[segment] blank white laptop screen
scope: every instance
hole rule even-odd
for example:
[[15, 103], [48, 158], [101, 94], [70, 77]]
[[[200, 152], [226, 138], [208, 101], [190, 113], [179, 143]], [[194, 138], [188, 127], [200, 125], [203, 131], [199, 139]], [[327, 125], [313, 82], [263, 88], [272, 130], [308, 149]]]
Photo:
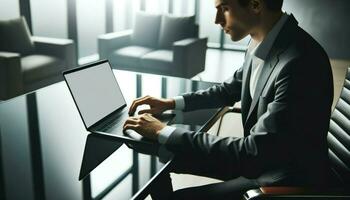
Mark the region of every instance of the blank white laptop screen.
[[112, 71], [110, 67], [108, 61], [100, 64], [66, 74], [65, 73], [65, 77], [77, 106], [80, 111], [86, 127], [89, 127], [122, 106], [126, 103]]

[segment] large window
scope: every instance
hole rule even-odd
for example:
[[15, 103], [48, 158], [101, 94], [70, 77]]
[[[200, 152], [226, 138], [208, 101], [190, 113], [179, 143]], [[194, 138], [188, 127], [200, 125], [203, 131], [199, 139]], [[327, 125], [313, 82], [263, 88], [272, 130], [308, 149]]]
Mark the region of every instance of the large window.
[[177, 15], [195, 15], [195, 0], [113, 0], [113, 31], [119, 31], [133, 28], [135, 13], [142, 10], [142, 2], [144, 2], [144, 11], [149, 13], [160, 14], [169, 13], [172, 9], [172, 14]]
[[215, 24], [214, 21], [215, 23], [216, 10], [214, 5], [214, 1], [200, 1], [199, 6], [200, 7], [199, 12], [199, 19], [200, 33], [200, 37], [208, 37], [208, 46], [213, 47], [220, 47], [220, 35], [221, 33], [220, 26]]
[[149, 13], [167, 13], [169, 8], [169, 1], [167, 0], [146, 0], [145, 3], [145, 11]]
[[97, 0], [76, 0], [77, 17], [78, 43], [78, 48], [79, 58], [85, 57], [97, 54], [97, 37], [102, 34], [104, 34], [106, 30], [105, 26], [106, 22], [105, 15], [105, 1]]
[[195, 13], [195, 0], [173, 0], [173, 14], [176, 15], [194, 15]]
[[133, 27], [135, 13], [141, 10], [141, 0], [114, 0], [113, 3], [113, 30], [115, 31], [119, 31], [123, 30], [130, 29]]
[[20, 16], [19, 5], [19, 1], [17, 0], [0, 0], [0, 20], [5, 20], [19, 17]]
[[32, 21], [33, 31], [33, 35], [40, 36], [59, 38], [68, 38], [67, 14], [67, 0], [56, 0], [52, 1], [42, 0], [31, 0], [30, 3]]
[[113, 19], [113, 30], [116, 31], [120, 31], [124, 30], [128, 28], [128, 18], [130, 18], [130, 14], [128, 8], [128, 4], [129, 0], [114, 0], [113, 3], [113, 14], [114, 12]]

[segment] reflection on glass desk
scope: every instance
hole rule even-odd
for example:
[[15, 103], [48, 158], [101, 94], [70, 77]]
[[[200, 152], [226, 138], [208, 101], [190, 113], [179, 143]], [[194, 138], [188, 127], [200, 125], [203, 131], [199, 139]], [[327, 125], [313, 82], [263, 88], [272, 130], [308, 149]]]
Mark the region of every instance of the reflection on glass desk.
[[[151, 180], [166, 167], [167, 161], [171, 159], [171, 155], [158, 157], [158, 144], [151, 147], [136, 147], [130, 148], [118, 141], [98, 135], [91, 134], [86, 131], [65, 83], [61, 82], [25, 95], [0, 103], [0, 199], [123, 199], [137, 198], [141, 189], [147, 187]], [[206, 89], [215, 83], [210, 83], [156, 75], [140, 74], [124, 71], [114, 71], [127, 102], [131, 103], [135, 98], [147, 95], [165, 98], [200, 89]], [[173, 126], [179, 126], [192, 130], [200, 130], [211, 117], [217, 113], [219, 109], [212, 109], [185, 113], [177, 112]], [[79, 176], [86, 178], [79, 182]]]

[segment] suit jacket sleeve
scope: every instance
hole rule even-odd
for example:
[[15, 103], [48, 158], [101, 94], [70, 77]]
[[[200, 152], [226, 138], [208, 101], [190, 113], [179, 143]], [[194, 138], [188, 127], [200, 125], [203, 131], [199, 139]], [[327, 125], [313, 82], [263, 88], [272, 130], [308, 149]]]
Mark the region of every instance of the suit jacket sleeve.
[[[311, 127], [316, 127], [311, 124], [309, 119], [313, 116], [326, 111], [321, 109], [314, 103], [313, 99], [318, 99], [322, 102], [322, 94], [317, 91], [310, 91], [305, 89], [305, 84], [309, 84], [307, 77], [312, 77], [312, 70], [307, 71], [300, 61], [294, 60], [285, 66], [276, 77], [274, 85], [275, 89], [274, 99], [266, 106], [266, 112], [259, 117], [258, 122], [250, 129], [250, 135], [243, 138], [228, 137], [224, 138], [200, 132], [192, 132], [182, 129], [177, 128], [169, 138], [166, 144], [167, 149], [177, 154], [185, 154], [192, 153], [213, 158], [221, 165], [225, 165], [229, 173], [228, 176], [236, 177], [238, 176], [255, 177], [265, 170], [287, 165], [292, 158], [294, 145], [298, 145], [294, 142], [298, 136], [292, 134], [298, 132], [297, 127], [303, 126], [306, 130], [309, 127], [306, 123], [310, 123]], [[203, 92], [205, 96], [213, 93], [220, 99], [228, 96], [233, 97], [225, 85]], [[322, 88], [323, 84], [319, 81], [312, 84], [322, 84], [317, 87]], [[306, 75], [299, 75], [303, 73]]]
[[200, 109], [216, 108], [226, 106], [232, 106], [236, 102], [240, 101], [241, 97], [242, 79], [243, 68], [241, 68], [236, 71], [231, 79], [219, 85], [215, 85], [208, 89], [204, 90], [200, 90], [196, 92], [184, 94], [183, 97], [184, 97], [185, 105], [184, 111], [188, 111]]

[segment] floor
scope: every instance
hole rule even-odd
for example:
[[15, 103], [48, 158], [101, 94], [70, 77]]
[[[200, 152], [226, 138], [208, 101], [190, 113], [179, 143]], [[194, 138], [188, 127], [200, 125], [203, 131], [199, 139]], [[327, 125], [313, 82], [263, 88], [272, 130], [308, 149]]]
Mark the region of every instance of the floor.
[[216, 49], [208, 49], [207, 51], [206, 60], [205, 71], [194, 77], [194, 79], [212, 82], [222, 82], [229, 78], [229, 77], [233, 75], [234, 71], [241, 67], [244, 61], [244, 52], [239, 51], [235, 51], [225, 50], [224, 51]]

